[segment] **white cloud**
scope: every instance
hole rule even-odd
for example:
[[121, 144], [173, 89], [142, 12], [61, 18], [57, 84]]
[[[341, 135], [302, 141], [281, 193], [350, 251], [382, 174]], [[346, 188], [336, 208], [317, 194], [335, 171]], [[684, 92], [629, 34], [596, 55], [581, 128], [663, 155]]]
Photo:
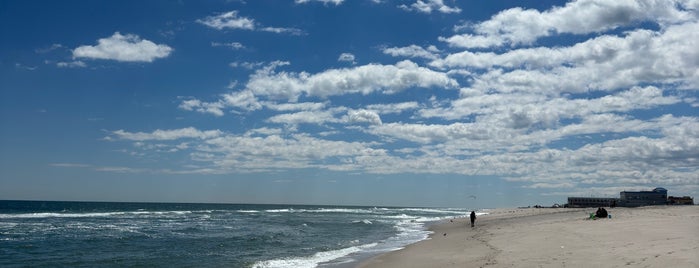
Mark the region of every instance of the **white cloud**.
[[122, 130], [113, 131], [111, 136], [107, 137], [109, 139], [130, 140], [135, 141], [164, 140], [175, 140], [184, 138], [207, 139], [214, 138], [222, 135], [221, 130], [212, 130], [204, 131], [198, 130], [192, 127], [169, 130], [156, 130], [150, 133], [140, 132], [129, 132]]
[[276, 33], [280, 33], [294, 35], [304, 35], [305, 33], [303, 30], [295, 28], [274, 27], [273, 27], [264, 27], [260, 29], [262, 31]]
[[[570, 184], [607, 184], [611, 183], [665, 185], [695, 185], [699, 180], [699, 173], [696, 169], [697, 159], [685, 156], [699, 154], [699, 145], [697, 141], [697, 121], [686, 118], [663, 117], [657, 119], [657, 124], [652, 124], [654, 129], [673, 129], [660, 138], [636, 137], [622, 138], [574, 149], [543, 149], [531, 151], [511, 152], [484, 151], [480, 148], [469, 149], [462, 147], [453, 147], [469, 141], [470, 138], [458, 138], [465, 133], [460, 125], [456, 124], [443, 129], [436, 125], [427, 126], [409, 125], [394, 131], [394, 133], [418, 134], [424, 138], [410, 140], [458, 139], [456, 141], [421, 147], [418, 154], [410, 157], [384, 156], [380, 158], [357, 158], [366, 169], [382, 173], [408, 172], [429, 173], [457, 173], [467, 175], [490, 175], [503, 176], [513, 181], [531, 182], [532, 187], [566, 187]], [[380, 128], [387, 131], [398, 126], [384, 124]], [[380, 166], [372, 165], [376, 162], [381, 162]], [[493, 141], [488, 141], [481, 144], [486, 145]]]
[[255, 20], [245, 17], [238, 16], [238, 11], [230, 11], [216, 16], [208, 16], [205, 18], [196, 21], [207, 26], [220, 30], [228, 28], [229, 29], [255, 30]]
[[343, 0], [295, 0], [295, 3], [298, 4], [304, 4], [312, 2], [320, 2], [326, 5], [329, 4], [339, 5], [343, 3], [345, 1]]
[[248, 90], [244, 90], [236, 92], [228, 93], [223, 95], [222, 98], [223, 103], [227, 105], [227, 106], [239, 108], [246, 110], [256, 110], [261, 108], [262, 106], [259, 101], [255, 96], [253, 92]]
[[156, 59], [167, 57], [174, 50], [170, 47], [163, 44], [156, 44], [151, 41], [142, 39], [138, 35], [129, 34], [123, 35], [116, 31], [111, 37], [99, 39], [97, 46], [82, 46], [78, 47], [73, 50], [73, 58], [103, 59], [130, 62], [151, 62]]
[[236, 50], [244, 49], [246, 47], [241, 43], [237, 42], [223, 43], [216, 42], [212, 42], [211, 45], [213, 47], [227, 47], [231, 49]]
[[230, 67], [237, 68], [243, 68], [251, 70], [261, 67], [266, 63], [263, 62], [233, 62], [229, 64]]
[[490, 52], [480, 52], [476, 53], [465, 51], [449, 55], [443, 59], [433, 61], [430, 65], [441, 68], [460, 67], [488, 69], [485, 73], [473, 75], [471, 89], [483, 91], [496, 90], [503, 91], [536, 91], [548, 94], [559, 94], [565, 92], [578, 93], [590, 90], [613, 90], [642, 83], [669, 84], [678, 84], [683, 88], [696, 88], [699, 84], [699, 57], [699, 52], [692, 48], [696, 40], [699, 40], [699, 23], [692, 22], [670, 26], [659, 32], [642, 29], [628, 32], [623, 37], [611, 36], [601, 36], [569, 47], [557, 48], [533, 48], [512, 50], [502, 54], [497, 54]]
[[314, 138], [304, 134], [296, 134], [286, 137], [276, 135], [258, 136], [254, 137], [229, 135], [208, 140], [198, 148], [203, 152], [209, 154], [204, 160], [212, 164], [216, 170], [230, 172], [234, 171], [245, 172], [297, 168], [325, 168], [338, 164], [331, 161], [337, 158], [350, 158], [356, 156], [381, 154], [381, 151], [375, 150], [360, 142], [333, 141]]
[[81, 61], [73, 61], [69, 62], [58, 62], [57, 61], [56, 66], [63, 68], [83, 68], [87, 66], [86, 63], [85, 63]]
[[294, 101], [302, 95], [320, 97], [359, 93], [366, 95], [375, 92], [390, 94], [404, 90], [411, 87], [454, 87], [458, 85], [456, 81], [450, 78], [446, 74], [433, 71], [406, 60], [393, 65], [370, 64], [347, 69], [331, 69], [317, 74], [285, 72], [275, 72], [269, 68], [252, 75], [246, 87], [257, 96], [265, 96], [276, 99], [288, 99]]
[[471, 48], [499, 46], [507, 44], [515, 45], [522, 44], [531, 44], [541, 37], [562, 33], [583, 34], [601, 32], [644, 21], [654, 21], [664, 25], [696, 20], [696, 14], [685, 8], [693, 6], [689, 1], [655, 1], [651, 0], [625, 1], [579, 0], [570, 2], [562, 7], [555, 7], [542, 12], [532, 9], [513, 8], [505, 10], [495, 15], [489, 20], [472, 25], [474, 34], [468, 33], [440, 39], [453, 46]]
[[268, 122], [274, 123], [278, 123], [291, 125], [306, 124], [318, 124], [318, 125], [330, 122], [338, 122], [339, 120], [335, 118], [331, 111], [301, 111], [299, 112], [291, 113], [275, 115], [267, 119]]
[[385, 48], [382, 50], [384, 54], [387, 54], [396, 57], [424, 58], [434, 60], [438, 58], [438, 53], [440, 52], [436, 47], [432, 45], [425, 48], [415, 45], [411, 45], [406, 47], [399, 47]]
[[562, 119], [579, 118], [594, 114], [607, 113], [616, 113], [655, 108], [664, 105], [678, 104], [682, 99], [674, 96], [664, 96], [659, 88], [650, 86], [645, 88], [634, 87], [626, 91], [622, 91], [614, 95], [606, 95], [602, 97], [593, 99], [570, 99], [562, 97], [549, 98], [543, 95], [528, 93], [484, 94], [465, 89], [462, 98], [452, 101], [448, 107], [434, 107], [423, 109], [419, 111], [420, 116], [427, 118], [437, 117], [452, 120], [466, 118], [472, 116], [481, 116], [477, 119], [488, 121], [503, 116], [515, 115], [520, 111], [526, 111], [526, 115], [531, 121], [540, 123], [549, 122], [555, 123]]
[[[329, 96], [360, 93], [365, 95], [377, 92], [385, 94], [392, 94], [413, 87], [427, 88], [431, 87], [452, 88], [459, 86], [457, 82], [443, 73], [433, 71], [406, 60], [393, 65], [386, 65], [370, 64], [347, 69], [332, 69], [316, 74], [275, 71], [277, 67], [288, 65], [288, 62], [278, 61], [272, 62], [267, 66], [260, 69], [250, 77], [245, 89], [221, 95], [219, 101], [207, 102], [195, 99], [184, 100], [179, 106], [180, 109], [222, 116], [224, 108], [229, 107], [250, 111], [258, 110], [266, 106], [270, 109], [277, 110], [291, 106], [276, 104], [273, 100], [287, 99], [294, 103], [301, 96], [325, 98]], [[411, 107], [417, 103], [410, 103]], [[320, 104], [311, 104], [315, 106]]]
[[415, 11], [423, 13], [430, 13], [434, 12], [447, 13], [460, 13], [461, 9], [457, 7], [450, 7], [444, 4], [443, 0], [418, 0], [409, 6], [403, 4], [398, 6], [400, 8], [409, 11]]
[[353, 54], [349, 53], [343, 53], [338, 57], [338, 61], [344, 62], [348, 62], [354, 64], [356, 64], [355, 57]]
[[366, 123], [374, 125], [381, 125], [382, 123], [380, 116], [375, 112], [367, 110], [350, 110], [347, 114], [347, 121], [350, 123]]
[[[583, 146], [577, 149], [549, 149], [512, 151], [492, 150], [489, 146], [500, 133], [479, 132], [468, 124], [436, 125], [402, 124], [375, 125], [370, 128], [382, 135], [390, 134], [397, 137], [428, 144], [416, 147], [405, 147], [396, 151], [409, 155], [403, 156], [378, 148], [380, 144], [327, 140], [312, 137], [307, 134], [282, 135], [279, 129], [267, 128], [252, 130], [242, 135], [235, 135], [214, 131], [202, 131], [191, 128], [168, 130], [158, 130], [151, 133], [116, 131], [109, 137], [142, 142], [172, 141], [174, 146], [190, 151], [190, 156], [205, 167], [170, 172], [179, 173], [209, 173], [254, 172], [293, 168], [311, 168], [378, 173], [450, 173], [468, 175], [491, 175], [504, 177], [509, 180], [530, 183], [524, 186], [531, 188], [563, 189], [585, 185], [603, 184], [615, 187], [613, 183], [664, 185], [696, 185], [699, 181], [699, 173], [695, 167], [699, 164], [695, 156], [699, 153], [699, 121], [694, 118], [683, 118], [664, 116], [638, 130], [662, 130], [657, 138], [638, 136], [614, 139], [605, 142]], [[294, 124], [332, 120], [332, 116], [301, 112], [282, 117], [272, 117], [280, 123]], [[627, 125], [619, 124], [610, 127], [608, 122], [600, 127], [628, 131]], [[523, 138], [506, 134], [497, 139], [514, 139], [510, 144], [520, 143]], [[178, 139], [193, 139], [188, 146], [182, 146]], [[152, 146], [138, 146], [137, 149], [154, 150]], [[599, 122], [591, 122], [591, 126], [600, 126]], [[358, 116], [365, 119], [371, 116]]]
[[306, 102], [302, 103], [284, 103], [264, 102], [264, 106], [270, 109], [278, 111], [316, 111], [324, 109], [328, 104], [327, 102], [323, 103]]
[[197, 20], [197, 22], [212, 28], [220, 30], [229, 29], [252, 30], [284, 34], [299, 35], [305, 34], [302, 30], [294, 28], [282, 27], [272, 27], [259, 25], [255, 20], [250, 18], [239, 16], [237, 11], [235, 10], [213, 16], [207, 16], [206, 18]]
[[222, 109], [226, 106], [221, 102], [210, 102], [212, 103], [205, 102], [195, 99], [190, 99], [182, 101], [178, 108], [189, 111], [196, 111], [202, 113], [208, 113], [212, 114], [216, 116], [223, 116], [224, 114]]

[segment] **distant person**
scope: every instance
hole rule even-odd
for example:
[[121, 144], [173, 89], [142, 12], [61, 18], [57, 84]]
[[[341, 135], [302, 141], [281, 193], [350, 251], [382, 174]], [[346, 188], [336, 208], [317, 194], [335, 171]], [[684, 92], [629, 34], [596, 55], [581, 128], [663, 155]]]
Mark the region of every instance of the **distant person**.
[[475, 211], [472, 211], [470, 215], [471, 228], [472, 227], [476, 226], [475, 225], [476, 216]]
[[606, 218], [608, 217], [608, 213], [605, 208], [599, 207], [595, 214], [596, 219], [597, 218]]

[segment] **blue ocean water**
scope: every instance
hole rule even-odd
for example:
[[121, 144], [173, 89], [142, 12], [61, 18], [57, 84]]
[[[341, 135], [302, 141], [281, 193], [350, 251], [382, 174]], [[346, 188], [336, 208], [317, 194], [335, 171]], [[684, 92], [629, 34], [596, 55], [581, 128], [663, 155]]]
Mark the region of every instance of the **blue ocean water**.
[[141, 203], [6, 201], [0, 201], [0, 267], [17, 267], [21, 266], [44, 267], [68, 266], [73, 267], [135, 266], [200, 267], [333, 267], [350, 266], [363, 257], [390, 251], [427, 238], [425, 224], [443, 219], [466, 216], [469, 211], [460, 209], [278, 205]]

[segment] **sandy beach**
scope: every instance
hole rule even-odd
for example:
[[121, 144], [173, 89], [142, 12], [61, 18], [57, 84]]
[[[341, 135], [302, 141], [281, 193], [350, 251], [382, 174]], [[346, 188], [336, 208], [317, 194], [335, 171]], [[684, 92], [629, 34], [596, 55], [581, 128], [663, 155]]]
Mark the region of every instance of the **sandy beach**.
[[358, 266], [363, 268], [380, 267], [572, 267], [699, 267], [699, 206], [656, 206], [637, 208], [615, 208], [607, 209], [612, 218], [589, 220], [589, 214], [595, 212], [596, 208], [547, 208], [497, 209], [478, 217], [475, 228], [471, 228], [468, 218], [460, 218], [433, 225], [430, 229], [434, 232], [429, 239], [409, 246], [401, 250], [390, 252], [368, 260]]

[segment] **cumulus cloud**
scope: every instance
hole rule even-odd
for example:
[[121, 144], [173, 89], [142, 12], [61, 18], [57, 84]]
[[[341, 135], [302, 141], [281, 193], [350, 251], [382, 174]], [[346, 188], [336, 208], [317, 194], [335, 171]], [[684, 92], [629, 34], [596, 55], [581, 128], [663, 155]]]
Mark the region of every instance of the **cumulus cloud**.
[[504, 89], [508, 91], [522, 90], [527, 91], [534, 90], [556, 94], [562, 92], [585, 92], [589, 90], [611, 90], [643, 83], [657, 83], [674, 84], [678, 83], [687, 88], [697, 88], [698, 83], [699, 53], [690, 48], [699, 38], [699, 23], [692, 22], [667, 27], [659, 32], [642, 29], [628, 32], [623, 36], [614, 36], [604, 35], [569, 47], [553, 48], [542, 47], [511, 50], [501, 54], [490, 52], [473, 52], [467, 51], [455, 53], [434, 61], [430, 65], [440, 68], [462, 67], [488, 69], [486, 73], [474, 77], [475, 82], [470, 87], [477, 90]]
[[99, 39], [97, 46], [92, 46], [86, 45], [75, 48], [72, 52], [74, 58], [102, 59], [129, 62], [151, 62], [156, 59], [169, 56], [173, 49], [167, 45], [161, 44], [156, 44], [151, 41], [143, 39], [136, 35], [130, 34], [123, 35], [116, 31], [111, 37]]
[[415, 11], [423, 13], [430, 13], [434, 12], [447, 13], [460, 13], [461, 9], [457, 7], [450, 7], [444, 4], [443, 0], [418, 0], [409, 6], [404, 4], [397, 7], [409, 11]]
[[366, 123], [374, 125], [381, 125], [382, 123], [379, 115], [375, 112], [367, 110], [350, 110], [349, 112], [348, 110], [347, 118], [348, 122], [353, 123]]
[[382, 50], [384, 54], [387, 54], [396, 57], [424, 58], [425, 59], [435, 60], [438, 59], [438, 54], [440, 51], [433, 45], [429, 46], [425, 48], [415, 45], [411, 45], [406, 47], [397, 47], [385, 48]]
[[257, 98], [252, 91], [248, 90], [243, 90], [241, 91], [233, 92], [222, 95], [222, 102], [228, 106], [233, 107], [240, 108], [246, 110], [256, 110], [261, 108], [262, 106]]
[[428, 69], [406, 60], [393, 65], [370, 64], [347, 69], [331, 69], [316, 74], [287, 72], [281, 71], [276, 73], [272, 68], [259, 71], [251, 77], [246, 86], [250, 90], [257, 96], [266, 96], [270, 98], [296, 100], [302, 95], [317, 97], [326, 97], [336, 95], [352, 94], [359, 93], [364, 95], [376, 92], [391, 94], [413, 87], [427, 88], [436, 86], [441, 87], [454, 87], [459, 84], [445, 74]]
[[644, 21], [654, 21], [663, 25], [668, 25], [696, 19], [692, 10], [686, 10], [697, 5], [690, 0], [658, 1], [649, 0], [627, 1], [579, 0], [570, 2], [562, 7], [555, 7], [542, 12], [532, 9], [513, 8], [505, 10], [495, 15], [488, 20], [472, 25], [473, 33], [460, 34], [439, 39], [453, 46], [471, 48], [481, 48], [505, 45], [531, 44], [541, 37], [564, 33], [583, 34], [601, 32]]

